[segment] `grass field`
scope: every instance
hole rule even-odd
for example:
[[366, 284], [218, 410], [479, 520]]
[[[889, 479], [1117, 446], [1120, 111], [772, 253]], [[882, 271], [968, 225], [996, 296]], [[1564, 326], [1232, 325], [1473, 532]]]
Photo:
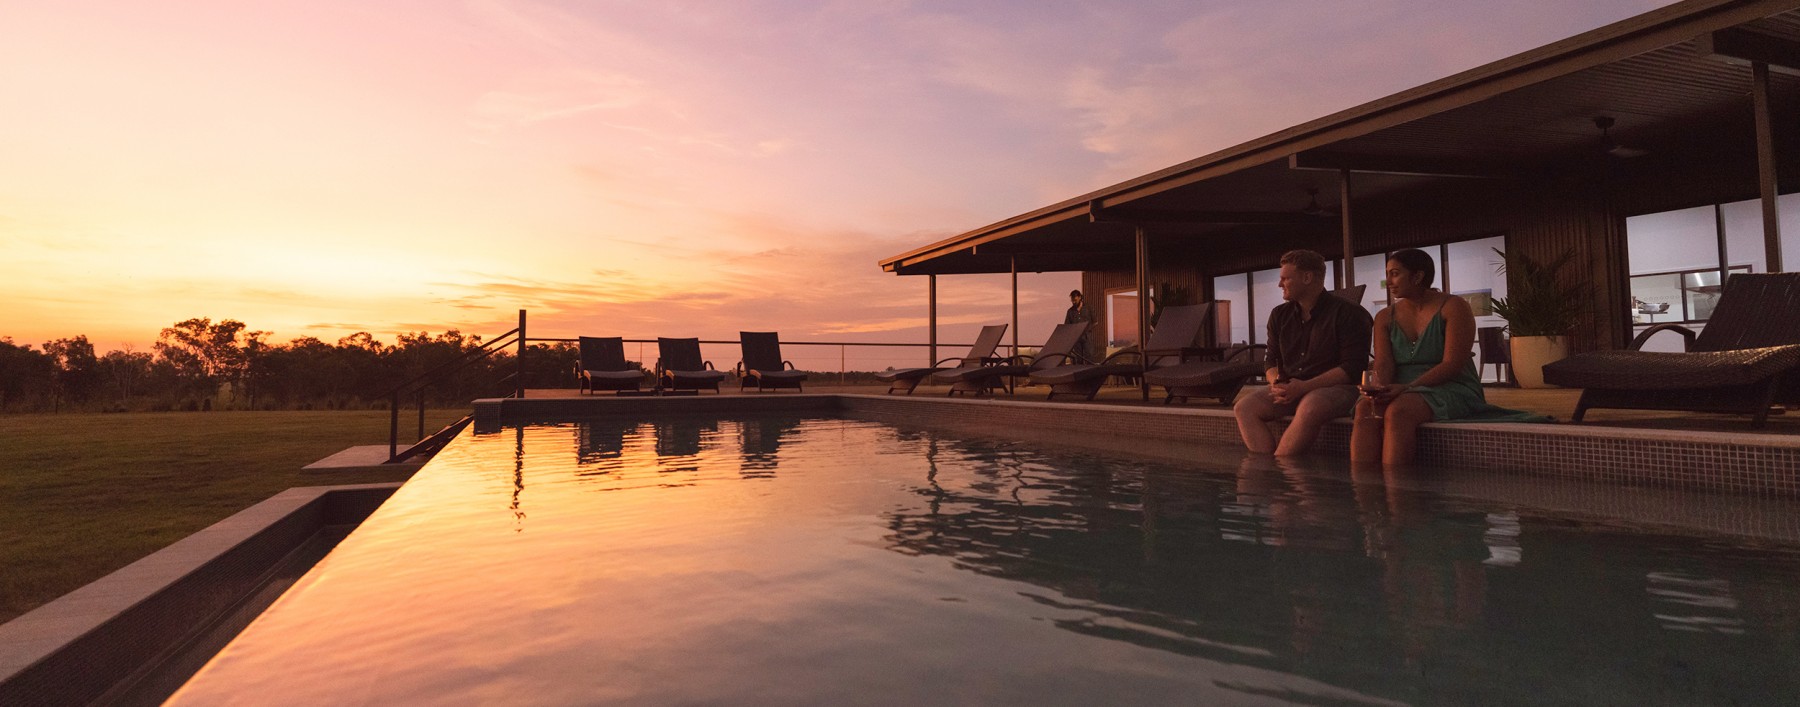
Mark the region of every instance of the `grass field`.
[[[386, 444], [389, 424], [386, 411], [286, 411], [258, 412], [0, 415], [0, 539], [0, 621], [6, 621], [288, 488], [404, 480], [409, 471], [302, 473], [302, 466], [356, 444]], [[467, 410], [434, 410], [427, 413], [427, 431], [433, 431], [465, 414]], [[402, 414], [402, 436], [416, 430], [416, 412]]]

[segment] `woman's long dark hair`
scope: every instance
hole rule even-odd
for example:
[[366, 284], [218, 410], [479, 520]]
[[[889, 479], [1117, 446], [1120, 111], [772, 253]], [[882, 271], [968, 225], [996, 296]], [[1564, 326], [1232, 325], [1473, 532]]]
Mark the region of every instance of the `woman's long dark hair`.
[[1436, 266], [1430, 256], [1420, 249], [1404, 249], [1391, 254], [1388, 259], [1397, 263], [1406, 270], [1415, 273], [1422, 273], [1424, 277], [1422, 287], [1431, 287], [1435, 280]]

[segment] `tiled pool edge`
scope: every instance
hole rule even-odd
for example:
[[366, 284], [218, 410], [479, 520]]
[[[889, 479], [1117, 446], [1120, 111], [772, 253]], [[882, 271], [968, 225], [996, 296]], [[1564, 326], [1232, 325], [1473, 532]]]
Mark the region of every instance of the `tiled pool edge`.
[[100, 698], [122, 681], [165, 659], [252, 593], [282, 560], [326, 527], [359, 523], [399, 487], [398, 483], [291, 488], [0, 626], [0, 705], [85, 704]]
[[[1423, 464], [1687, 490], [1702, 490], [1763, 497], [1800, 498], [1800, 438], [1761, 434], [1651, 430], [1584, 425], [1507, 423], [1451, 424], [1427, 424], [1420, 433], [1419, 461]], [[886, 395], [832, 394], [661, 398], [620, 398], [604, 397], [476, 401], [475, 416], [478, 427], [509, 421], [568, 419], [585, 415], [796, 412], [850, 412], [891, 421], [991, 433], [1027, 428], [1069, 436], [1070, 441], [1114, 448], [1139, 442], [1240, 444], [1231, 411], [1219, 408], [1149, 407]], [[1314, 450], [1322, 454], [1347, 455], [1350, 424], [1342, 419], [1329, 425]]]

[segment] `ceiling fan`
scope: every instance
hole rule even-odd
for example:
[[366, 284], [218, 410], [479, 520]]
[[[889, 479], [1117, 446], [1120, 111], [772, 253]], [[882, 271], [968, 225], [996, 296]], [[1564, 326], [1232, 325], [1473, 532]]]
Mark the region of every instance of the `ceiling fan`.
[[1648, 150], [1619, 144], [1610, 137], [1609, 130], [1615, 123], [1615, 118], [1603, 115], [1592, 118], [1594, 124], [1600, 131], [1600, 148], [1602, 152], [1616, 158], [1627, 159], [1639, 157], [1649, 154]]

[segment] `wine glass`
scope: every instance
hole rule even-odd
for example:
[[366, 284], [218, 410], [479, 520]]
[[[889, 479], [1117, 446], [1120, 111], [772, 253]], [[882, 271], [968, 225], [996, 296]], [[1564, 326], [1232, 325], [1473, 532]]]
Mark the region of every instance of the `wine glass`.
[[1373, 392], [1382, 387], [1377, 372], [1371, 369], [1363, 371], [1361, 386], [1363, 394], [1371, 398], [1370, 418], [1381, 418], [1379, 403], [1373, 399]]

